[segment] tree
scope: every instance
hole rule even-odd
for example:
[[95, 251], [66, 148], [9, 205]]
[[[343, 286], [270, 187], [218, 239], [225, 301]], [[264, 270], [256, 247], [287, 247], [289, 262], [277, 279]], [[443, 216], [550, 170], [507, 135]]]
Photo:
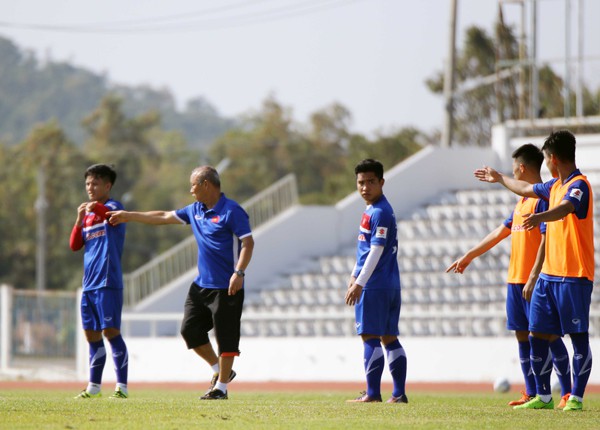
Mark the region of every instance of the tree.
[[351, 114], [344, 106], [335, 103], [312, 114], [308, 126], [295, 124], [290, 111], [271, 97], [264, 102], [261, 110], [246, 118], [239, 125], [222, 136], [209, 151], [214, 164], [225, 158], [231, 161], [230, 166], [222, 174], [224, 188], [235, 197], [242, 200], [250, 197], [289, 173], [294, 173], [297, 178], [301, 203], [307, 204], [331, 204], [353, 191], [354, 185], [352, 179], [354, 165], [363, 158], [380, 158], [389, 167], [420, 149], [425, 139], [424, 135], [413, 129], [405, 129], [391, 135], [381, 135], [373, 143], [362, 135], [350, 133]]
[[22, 143], [12, 148], [3, 147], [1, 154], [5, 157], [10, 157], [10, 162], [3, 163], [2, 176], [3, 185], [0, 196], [4, 202], [11, 202], [0, 212], [2, 241], [0, 264], [0, 278], [5, 281], [20, 288], [31, 288], [35, 287], [36, 220], [39, 215], [36, 211], [35, 206], [39, 193], [37, 176], [42, 169], [45, 173], [45, 183], [47, 206], [45, 210], [47, 246], [47, 287], [53, 289], [73, 286], [73, 279], [80, 278], [81, 271], [75, 268], [76, 264], [67, 245], [76, 208], [80, 202], [83, 174], [76, 169], [83, 159], [74, 145], [68, 141], [62, 129], [53, 121], [36, 127]]
[[294, 130], [290, 111], [282, 106], [273, 98], [269, 97], [263, 103], [261, 110], [251, 114], [241, 120], [239, 125], [221, 136], [209, 150], [210, 158], [214, 165], [226, 158], [230, 160], [230, 165], [221, 175], [224, 188], [235, 198], [243, 201], [270, 185], [288, 173], [293, 170], [290, 149], [301, 138], [298, 132]]
[[[481, 28], [474, 26], [467, 29], [463, 47], [457, 54], [456, 79], [458, 89], [473, 87], [469, 90], [458, 92], [454, 98], [454, 143], [461, 145], [471, 145], [488, 146], [491, 141], [491, 125], [513, 119], [523, 119], [530, 110], [530, 79], [525, 79], [522, 86], [518, 73], [524, 73], [529, 78], [531, 71], [528, 65], [518, 66], [519, 52], [519, 40], [515, 37], [513, 28], [500, 21], [496, 24], [495, 37], [490, 36]], [[537, 117], [560, 117], [564, 114], [563, 81], [547, 64], [539, 68], [538, 75], [539, 112], [536, 113]], [[443, 73], [437, 72], [434, 76], [425, 81], [432, 93], [443, 94]], [[584, 115], [592, 115], [598, 113], [598, 103], [594, 101], [586, 87], [584, 91]], [[501, 78], [494, 84], [481, 85], [481, 79], [495, 75]], [[569, 95], [574, 106], [574, 95], [571, 91]]]
[[83, 120], [82, 124], [90, 136], [85, 145], [85, 150], [91, 160], [108, 164], [114, 164], [119, 173], [119, 180], [115, 185], [113, 193], [117, 196], [126, 196], [141, 174], [143, 162], [149, 162], [156, 159], [156, 153], [149, 139], [149, 132], [160, 124], [160, 116], [156, 111], [146, 113], [134, 118], [128, 118], [122, 110], [122, 99], [113, 95], [109, 95], [101, 100], [100, 105], [89, 115]]

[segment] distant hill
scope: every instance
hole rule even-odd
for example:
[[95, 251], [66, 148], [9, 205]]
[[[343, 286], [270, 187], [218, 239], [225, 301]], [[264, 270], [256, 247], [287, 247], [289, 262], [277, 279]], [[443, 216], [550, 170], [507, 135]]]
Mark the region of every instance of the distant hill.
[[7, 38], [0, 37], [0, 142], [14, 144], [22, 140], [36, 123], [57, 119], [71, 140], [78, 144], [82, 144], [86, 135], [80, 124], [82, 119], [96, 108], [102, 97], [109, 93], [116, 93], [123, 97], [125, 112], [131, 115], [136, 115], [149, 110], [158, 110], [162, 117], [162, 127], [166, 130], [176, 130], [182, 132], [191, 148], [203, 149], [210, 145], [214, 139], [235, 125], [235, 120], [220, 116], [216, 108], [206, 99], [199, 97], [188, 102], [183, 111], [177, 110], [176, 101], [168, 89], [156, 89], [146, 86], [131, 87], [113, 84], [104, 76], [63, 62], [41, 61], [33, 54], [21, 49]]

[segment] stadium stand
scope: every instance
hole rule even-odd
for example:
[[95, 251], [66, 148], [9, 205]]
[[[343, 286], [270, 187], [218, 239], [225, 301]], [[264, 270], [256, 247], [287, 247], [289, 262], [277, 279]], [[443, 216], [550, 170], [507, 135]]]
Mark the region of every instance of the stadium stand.
[[[504, 311], [506, 295], [505, 279], [509, 261], [510, 238], [471, 263], [469, 269], [463, 275], [445, 274], [446, 267], [507, 217], [513, 208], [518, 198], [506, 189], [488, 190], [459, 190], [441, 195], [438, 200], [420, 208], [398, 221], [399, 243], [399, 256], [403, 293], [403, 303], [401, 319], [402, 336], [508, 336], [513, 334], [505, 329]], [[353, 311], [344, 305], [343, 297], [354, 262], [353, 249], [349, 247], [345, 252], [317, 259], [310, 272], [290, 274], [279, 281], [276, 287], [262, 290], [247, 299], [243, 331], [245, 336], [312, 336], [318, 333], [325, 336], [353, 335], [352, 330], [341, 330], [341, 325], [352, 326]], [[277, 330], [256, 321], [257, 316], [268, 320], [269, 315], [275, 315], [272, 321], [301, 312], [303, 318], [295, 321], [291, 318]], [[595, 190], [600, 188], [600, 172], [592, 171], [587, 174]], [[595, 211], [596, 241], [600, 243], [600, 213]], [[600, 249], [595, 260], [600, 266]], [[600, 302], [600, 296], [594, 295], [594, 303]], [[598, 331], [599, 327], [592, 327], [591, 332]]]

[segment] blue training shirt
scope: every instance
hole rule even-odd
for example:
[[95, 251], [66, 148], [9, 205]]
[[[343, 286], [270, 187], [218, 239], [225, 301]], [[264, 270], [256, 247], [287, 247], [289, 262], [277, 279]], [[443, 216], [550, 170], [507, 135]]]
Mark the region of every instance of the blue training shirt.
[[357, 262], [354, 276], [358, 276], [363, 267], [372, 245], [384, 246], [384, 250], [371, 276], [364, 286], [364, 289], [400, 289], [400, 278], [397, 257], [398, 244], [397, 235], [397, 223], [393, 209], [383, 194], [378, 201], [366, 207], [361, 219], [357, 244], [356, 258]]
[[247, 213], [237, 202], [227, 198], [222, 192], [221, 197], [215, 206], [209, 210], [203, 203], [196, 202], [172, 212], [183, 224], [190, 224], [198, 245], [198, 274], [194, 282], [201, 287], [215, 289], [227, 289], [241, 250], [241, 244], [240, 240], [252, 234]]
[[[84, 291], [88, 291], [103, 288], [123, 289], [123, 280], [121, 262], [126, 229], [124, 224], [112, 226], [102, 217], [92, 212], [85, 215], [82, 233], [85, 247], [84, 256], [84, 273], [82, 286]], [[122, 210], [123, 206], [120, 202], [110, 199], [103, 204], [111, 211]]]

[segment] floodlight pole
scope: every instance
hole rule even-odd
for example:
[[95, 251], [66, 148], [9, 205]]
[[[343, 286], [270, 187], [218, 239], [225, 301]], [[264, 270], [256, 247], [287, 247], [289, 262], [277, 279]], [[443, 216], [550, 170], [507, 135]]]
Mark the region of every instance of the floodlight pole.
[[456, 52], [455, 46], [456, 38], [456, 29], [457, 7], [458, 0], [451, 0], [450, 13], [450, 30], [448, 50], [448, 57], [446, 65], [444, 80], [445, 117], [444, 126], [442, 137], [442, 147], [448, 148], [452, 145], [454, 118], [454, 95]]
[[531, 29], [530, 64], [531, 69], [530, 94], [530, 119], [533, 120], [537, 119], [539, 115], [539, 79], [537, 61], [537, 0], [531, 0], [531, 21], [530, 25]]
[[564, 117], [571, 117], [570, 91], [571, 87], [571, 72], [570, 68], [571, 48], [571, 10], [570, 0], [565, 0], [565, 74], [563, 84]]
[[40, 166], [38, 170], [37, 178], [38, 192], [38, 198], [37, 198], [34, 206], [37, 213], [37, 237], [36, 260], [36, 286], [38, 291], [45, 291], [46, 277], [46, 215], [48, 204], [46, 194], [46, 176], [44, 167]]

